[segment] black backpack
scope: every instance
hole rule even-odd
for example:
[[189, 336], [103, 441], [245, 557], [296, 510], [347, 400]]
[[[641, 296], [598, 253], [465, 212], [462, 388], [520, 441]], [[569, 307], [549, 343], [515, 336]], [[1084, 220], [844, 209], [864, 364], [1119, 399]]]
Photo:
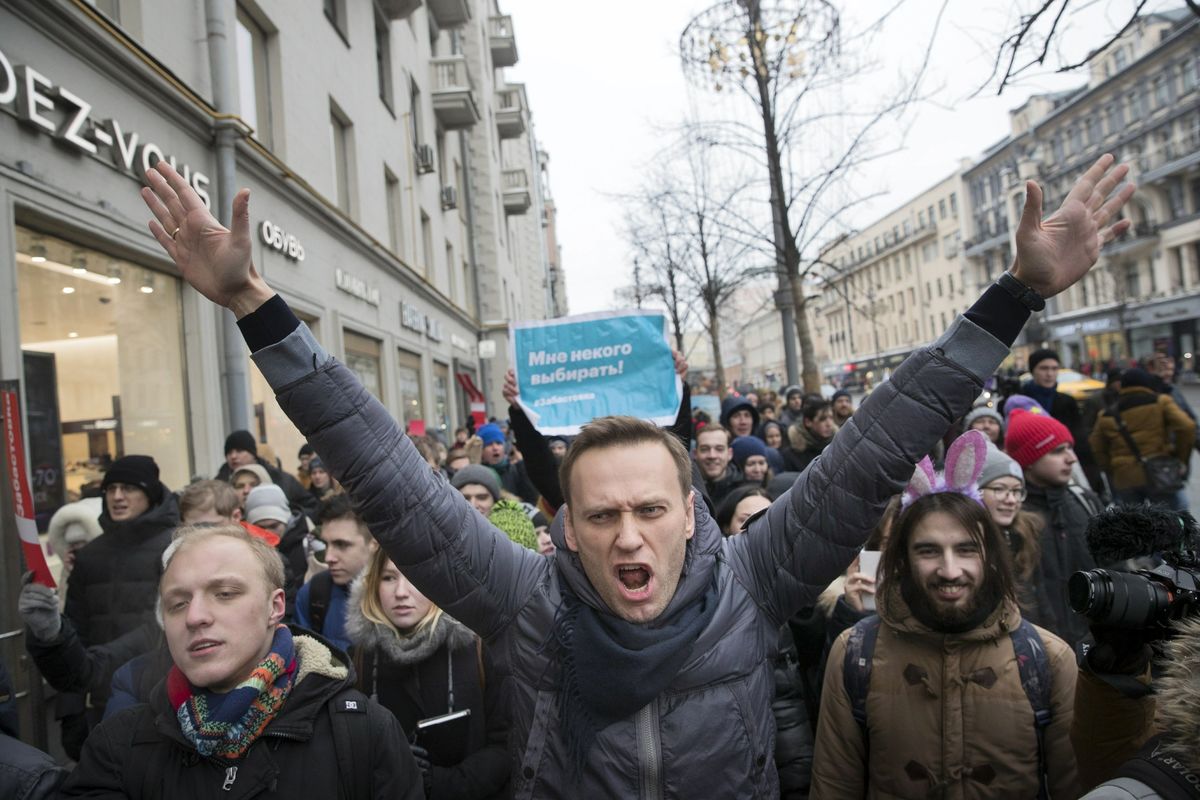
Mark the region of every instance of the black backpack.
[[1200, 797], [1200, 777], [1174, 756], [1160, 752], [1161, 737], [1152, 738], [1138, 755], [1123, 765], [1117, 772], [1116, 776], [1134, 779], [1141, 782], [1150, 788], [1164, 800], [1195, 800]]
[[[1032, 624], [1022, 618], [1020, 626], [1010, 634], [1018, 665], [1021, 683], [1034, 712], [1038, 757], [1039, 791], [1038, 800], [1046, 800], [1049, 796], [1047, 784], [1047, 769], [1044, 744], [1045, 732], [1052, 719], [1051, 702], [1052, 679], [1048, 658], [1041, 638]], [[864, 741], [864, 753], [869, 754], [869, 734], [866, 709], [874, 651], [881, 621], [878, 615], [872, 615], [857, 623], [851, 631], [847, 640], [843, 666], [845, 687], [854, 719], [858, 724]]]

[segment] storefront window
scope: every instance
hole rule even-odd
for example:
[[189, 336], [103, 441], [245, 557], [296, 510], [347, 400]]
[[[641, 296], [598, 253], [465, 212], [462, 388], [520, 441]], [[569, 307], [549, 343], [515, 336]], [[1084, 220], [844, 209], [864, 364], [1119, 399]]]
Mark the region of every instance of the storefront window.
[[444, 433], [448, 432], [450, 428], [450, 407], [449, 370], [447, 366], [434, 362], [433, 368], [434, 380], [434, 410], [432, 422], [435, 427]]
[[56, 508], [97, 487], [109, 462], [125, 454], [150, 454], [158, 464], [162, 481], [172, 490], [185, 486], [190, 474], [190, 445], [185, 404], [180, 283], [174, 278], [54, 237], [16, 228], [20, 339], [24, 362], [26, 404], [30, 429], [27, 434], [38, 497], [35, 504], [42, 525]]
[[402, 419], [407, 430], [409, 423], [415, 420], [424, 420], [422, 397], [421, 359], [419, 355], [402, 350], [398, 350], [398, 377], [400, 390], [401, 410]]
[[356, 375], [367, 390], [382, 402], [384, 398], [382, 391], [380, 356], [381, 346], [379, 341], [348, 331], [344, 331], [345, 364]]

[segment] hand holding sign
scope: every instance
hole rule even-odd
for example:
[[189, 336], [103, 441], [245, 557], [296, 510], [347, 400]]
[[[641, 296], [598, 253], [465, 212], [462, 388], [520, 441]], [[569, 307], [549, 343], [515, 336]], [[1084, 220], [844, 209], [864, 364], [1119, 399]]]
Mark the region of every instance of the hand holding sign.
[[663, 426], [672, 424], [678, 412], [682, 386], [677, 370], [687, 363], [668, 346], [665, 316], [659, 312], [605, 312], [536, 322], [516, 323], [510, 327], [511, 361], [514, 366], [514, 386], [505, 385], [505, 399], [516, 400], [542, 434], [573, 435], [594, 418], [611, 415], [634, 416]]

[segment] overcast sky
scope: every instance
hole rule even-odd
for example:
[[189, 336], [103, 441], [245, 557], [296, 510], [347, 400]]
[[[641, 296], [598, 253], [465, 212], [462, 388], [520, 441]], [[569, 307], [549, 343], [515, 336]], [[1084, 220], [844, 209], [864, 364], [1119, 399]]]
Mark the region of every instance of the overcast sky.
[[[630, 251], [621, 234], [622, 205], [612, 195], [636, 190], [648, 162], [660, 149], [667, 129], [681, 121], [689, 109], [720, 101], [685, 82], [677, 51], [678, 36], [694, 14], [711, 4], [694, 0], [609, 0], [603, 4], [533, 0], [500, 0], [502, 12], [513, 16], [520, 62], [508, 71], [508, 80], [525, 82], [538, 140], [550, 155], [550, 180], [559, 215], [559, 232], [571, 314], [618, 307], [612, 290], [629, 282]], [[1079, 85], [1087, 79], [1084, 74], [1031, 77], [996, 98], [994, 88], [974, 98], [969, 97], [986, 79], [1000, 42], [1015, 22], [1014, 6], [1032, 4], [998, 0], [949, 0], [932, 51], [925, 91], [933, 96], [908, 113], [906, 135], [897, 127], [889, 138], [905, 149], [874, 164], [862, 175], [866, 188], [886, 194], [857, 210], [847, 223], [860, 228], [955, 171], [961, 158], [972, 158], [1009, 133], [1007, 110], [1019, 106], [1029, 94]], [[898, 74], [911, 74], [921, 58], [944, 0], [907, 0], [900, 14], [892, 16], [876, 48], [884, 67], [877, 72], [879, 85], [894, 83]], [[1064, 56], [1078, 58], [1104, 41], [1126, 19], [1133, 0], [1075, 0], [1080, 12], [1065, 21]], [[840, 5], [883, 9], [885, 3], [856, 1]], [[755, 111], [747, 100], [744, 114], [751, 120]], [[1180, 2], [1160, 2], [1157, 8], [1179, 6]]]

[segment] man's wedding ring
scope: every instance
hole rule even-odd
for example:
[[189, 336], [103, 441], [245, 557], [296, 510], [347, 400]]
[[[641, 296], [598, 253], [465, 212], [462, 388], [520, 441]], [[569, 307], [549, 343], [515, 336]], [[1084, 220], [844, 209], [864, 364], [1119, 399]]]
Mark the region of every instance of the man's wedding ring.
[[180, 227], [176, 227], [172, 233], [171, 231], [170, 237], [174, 240], [175, 240], [177, 235], [179, 232], [181, 228]]

